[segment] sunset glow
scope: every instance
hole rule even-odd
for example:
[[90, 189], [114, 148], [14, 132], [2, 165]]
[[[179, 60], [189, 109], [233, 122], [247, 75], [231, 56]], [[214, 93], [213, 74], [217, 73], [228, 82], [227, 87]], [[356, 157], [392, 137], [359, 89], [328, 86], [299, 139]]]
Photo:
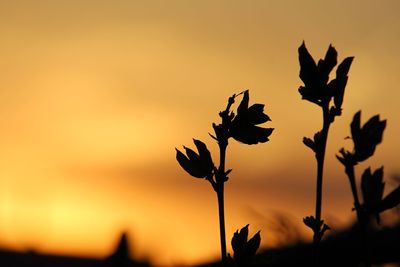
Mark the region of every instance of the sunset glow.
[[304, 238], [312, 238], [302, 224], [302, 218], [313, 213], [315, 168], [314, 155], [301, 143], [303, 136], [310, 136], [321, 127], [321, 117], [314, 106], [302, 100], [297, 90], [300, 85], [297, 49], [304, 39], [311, 54], [322, 57], [331, 42], [338, 51], [339, 61], [348, 56], [355, 56], [349, 75], [342, 117], [338, 118], [329, 134], [325, 174], [323, 213], [331, 225], [345, 226], [355, 218], [348, 182], [335, 155], [342, 146], [349, 147], [349, 124], [354, 113], [361, 109], [363, 122], [376, 113], [388, 121], [383, 143], [379, 146], [375, 158], [360, 166], [385, 167], [385, 180], [400, 172], [397, 160], [400, 131], [399, 103], [400, 65], [400, 2], [396, 1], [249, 1], [157, 1], [63, 1], [15, 1], [1, 0], [0, 8], [0, 247], [51, 253], [105, 257], [111, 253], [122, 231], [128, 231], [132, 240], [133, 255], [164, 265], [199, 263], [218, 257], [219, 249], [217, 206], [215, 196], [207, 182], [188, 176], [175, 161], [175, 147], [192, 146], [192, 138], [203, 139], [215, 156], [218, 148], [208, 134], [230, 95], [249, 89], [251, 103], [265, 103], [265, 111], [272, 119], [267, 126], [276, 128], [267, 144], [248, 146], [232, 141], [229, 146], [227, 164], [233, 171], [226, 189], [226, 221], [228, 241], [235, 230], [249, 223], [251, 232], [261, 229], [263, 246], [272, 246], [280, 241], [273, 229], [274, 216], [285, 215], [293, 221]]

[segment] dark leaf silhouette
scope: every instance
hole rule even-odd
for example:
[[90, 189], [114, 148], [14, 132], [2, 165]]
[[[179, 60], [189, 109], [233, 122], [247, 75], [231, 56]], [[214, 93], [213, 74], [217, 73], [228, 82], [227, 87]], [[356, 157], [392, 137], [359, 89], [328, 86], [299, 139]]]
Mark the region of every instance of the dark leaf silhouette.
[[303, 223], [308, 227], [314, 232], [314, 239], [318, 239], [317, 240], [318, 243], [322, 238], [325, 232], [331, 228], [326, 224], [325, 225], [324, 220], [319, 220], [319, 221], [313, 216], [308, 216], [304, 218], [303, 219]]
[[337, 51], [330, 44], [324, 59], [320, 59], [318, 63], [318, 71], [321, 81], [320, 81], [323, 85], [327, 83], [329, 79], [329, 75], [333, 68], [336, 66], [337, 62]]
[[304, 224], [310, 228], [310, 229], [314, 231], [319, 230], [320, 226], [320, 223], [313, 217], [315, 216], [308, 216], [304, 218], [303, 219]]
[[395, 207], [400, 204], [400, 186], [398, 186], [398, 187], [386, 196], [381, 203], [380, 211], [384, 211]]
[[303, 98], [319, 105], [322, 105], [324, 101], [324, 103], [328, 104], [330, 99], [333, 95], [328, 89], [327, 84], [329, 80], [329, 75], [332, 70], [337, 64], [337, 53], [334, 47], [333, 48], [331, 44], [328, 49], [324, 59], [320, 59], [317, 65], [305, 46], [304, 41], [298, 50], [300, 66], [300, 75], [299, 75], [305, 86], [300, 86], [299, 91]]
[[255, 255], [260, 245], [261, 241], [260, 231], [259, 231], [248, 241], [247, 246], [247, 251], [249, 256], [251, 256]]
[[246, 245], [248, 237], [248, 225], [249, 227], [248, 223], [247, 225], [240, 230], [240, 231], [238, 230], [235, 232], [231, 241], [232, 248], [234, 252], [242, 250], [245, 245]]
[[342, 147], [339, 151], [340, 155], [336, 155], [336, 157], [342, 164], [346, 166], [349, 165], [353, 165], [356, 163], [353, 163], [353, 155], [352, 153], [348, 151], [343, 148]]
[[180, 150], [176, 149], [176, 158], [181, 167], [192, 176], [199, 178], [204, 178], [212, 176], [213, 168], [214, 170], [214, 165], [212, 160], [211, 155], [205, 144], [199, 140], [194, 139], [194, 143], [196, 146], [198, 153], [189, 148], [185, 147], [186, 155], [181, 152]]
[[316, 146], [313, 140], [309, 138], [305, 137], [303, 137], [303, 143], [313, 151], [316, 152]]
[[351, 65], [354, 58], [352, 57], [346, 57], [338, 67], [336, 73], [336, 79], [332, 80], [329, 86], [333, 92], [335, 109], [338, 115], [342, 114], [341, 113], [341, 108], [343, 101], [344, 96], [345, 88], [347, 84], [348, 77], [347, 75]]
[[382, 198], [384, 190], [383, 173], [383, 167], [378, 169], [373, 173], [371, 173], [371, 169], [367, 168], [364, 172], [362, 176], [361, 182], [361, 186], [364, 202], [364, 206], [368, 213], [375, 216], [378, 223], [380, 222], [380, 217], [379, 215]]
[[[299, 91], [303, 99], [310, 101], [326, 109], [329, 113], [330, 120], [333, 121], [335, 116], [340, 116], [342, 111], [341, 107], [343, 102], [344, 94], [347, 83], [348, 77], [347, 75], [354, 57], [347, 57], [338, 65], [336, 72], [336, 78], [329, 82], [329, 77], [330, 73], [337, 64], [337, 52], [332, 45], [329, 46], [324, 59], [320, 59], [317, 65], [305, 46], [304, 41], [298, 50], [299, 55], [300, 71], [299, 75], [305, 86], [300, 86]], [[334, 99], [334, 105], [330, 107], [330, 103], [332, 98]]]
[[315, 62], [305, 46], [304, 41], [298, 50], [300, 67], [300, 73], [299, 75], [305, 86], [300, 86], [299, 91], [304, 99], [317, 103], [319, 98], [319, 93], [318, 70]]
[[320, 131], [316, 133], [315, 132], [313, 139], [305, 137], [303, 137], [303, 143], [308, 147], [314, 152], [316, 157], [319, 157], [321, 153], [323, 144], [321, 141], [321, 133]]
[[249, 241], [248, 238], [248, 227], [249, 225], [244, 226], [241, 230], [237, 230], [234, 234], [231, 241], [232, 248], [234, 252], [234, 257], [235, 261], [242, 262], [248, 260], [255, 255], [260, 245], [261, 239], [259, 230]]
[[270, 121], [270, 119], [264, 112], [264, 104], [255, 104], [249, 107], [249, 93], [247, 89], [243, 94], [243, 98], [240, 104], [237, 109], [237, 113], [234, 117], [229, 128], [230, 136], [236, 140], [243, 143], [248, 144], [252, 144], [263, 143], [269, 141], [268, 137], [272, 134], [274, 128], [264, 128], [256, 125]]
[[352, 62], [354, 59], [354, 57], [348, 57], [344, 59], [339, 65], [336, 72], [336, 76], [337, 78], [341, 77], [345, 77], [347, 76], [351, 66]]
[[376, 146], [382, 142], [383, 132], [386, 126], [386, 120], [381, 121], [378, 114], [370, 118], [361, 128], [360, 124], [361, 116], [361, 110], [354, 115], [353, 120], [351, 124], [351, 131], [352, 137], [354, 144], [354, 156], [356, 161], [360, 162], [372, 156], [375, 151]]

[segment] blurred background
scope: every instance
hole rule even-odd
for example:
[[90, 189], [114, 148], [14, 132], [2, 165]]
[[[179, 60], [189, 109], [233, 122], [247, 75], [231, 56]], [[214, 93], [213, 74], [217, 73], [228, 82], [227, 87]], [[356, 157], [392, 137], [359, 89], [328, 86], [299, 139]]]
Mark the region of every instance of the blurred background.
[[400, 31], [400, 1], [330, 1], [308, 0], [303, 1], [219, 0], [190, 1], [66, 0], [0, 0], [0, 247], [18, 250], [34, 250], [38, 252], [97, 257], [110, 253], [122, 231], [127, 231], [133, 239], [133, 254], [162, 265], [191, 264], [219, 257], [219, 237], [216, 196], [207, 182], [189, 177], [175, 161], [175, 147], [193, 146], [192, 138], [202, 139], [216, 156], [217, 146], [207, 134], [212, 131], [211, 123], [219, 121], [218, 112], [225, 108], [228, 96], [250, 88], [250, 103], [265, 103], [265, 112], [273, 119], [264, 126], [276, 128], [267, 144], [248, 146], [232, 141], [228, 149], [227, 167], [233, 170], [226, 188], [226, 222], [228, 241], [235, 230], [249, 223], [251, 233], [261, 229], [263, 246], [273, 246], [282, 241], [276, 233], [277, 218], [283, 217], [293, 222], [293, 227], [299, 227], [299, 235], [310, 238], [311, 234], [302, 224], [303, 217], [314, 213], [316, 164], [313, 153], [301, 143], [303, 136], [311, 136], [322, 127], [321, 112], [315, 105], [302, 100], [297, 90], [300, 85], [297, 49], [303, 41], [316, 60], [323, 57], [330, 43], [338, 50], [338, 61], [348, 56], [355, 56], [346, 90], [342, 116], [336, 120], [329, 133], [324, 184], [323, 218], [336, 229], [346, 226], [354, 219], [350, 189], [342, 167], [334, 156], [342, 146], [351, 149], [349, 140], [345, 140], [353, 114], [361, 109], [363, 122], [376, 113], [388, 121], [383, 142], [372, 159], [358, 166], [358, 176], [367, 165], [375, 169], [384, 164], [387, 190], [392, 186], [390, 178], [400, 172], [396, 154], [400, 151], [399, 137]]

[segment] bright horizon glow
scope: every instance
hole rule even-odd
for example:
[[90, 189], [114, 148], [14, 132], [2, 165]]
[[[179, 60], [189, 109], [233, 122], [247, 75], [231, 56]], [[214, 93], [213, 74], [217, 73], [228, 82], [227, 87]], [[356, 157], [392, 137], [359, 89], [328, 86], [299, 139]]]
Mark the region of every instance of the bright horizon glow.
[[250, 102], [265, 103], [265, 111], [273, 119], [266, 126], [276, 128], [267, 144], [247, 146], [232, 141], [228, 148], [228, 167], [234, 170], [226, 188], [226, 223], [228, 240], [235, 230], [249, 223], [251, 233], [261, 229], [263, 245], [279, 243], [273, 232], [273, 216], [278, 211], [288, 215], [308, 239], [310, 234], [301, 224], [302, 217], [313, 214], [315, 167], [313, 155], [301, 142], [302, 136], [312, 136], [321, 126], [321, 117], [316, 107], [302, 99], [297, 89], [300, 85], [297, 49], [303, 40], [315, 59], [323, 57], [330, 42], [338, 51], [338, 61], [354, 55], [343, 107], [343, 116], [336, 120], [329, 134], [324, 189], [323, 216], [333, 225], [344, 226], [352, 220], [350, 190], [342, 168], [334, 156], [341, 147], [348, 146], [349, 124], [354, 113], [361, 109], [363, 122], [376, 113], [389, 122], [382, 142], [373, 159], [357, 168], [358, 175], [370, 164], [373, 169], [385, 165], [385, 181], [400, 172], [396, 156], [400, 148], [397, 139], [400, 134], [398, 107], [400, 77], [393, 71], [400, 69], [399, 1], [387, 1], [377, 4], [373, 1], [338, 1], [331, 3], [313, 0], [299, 2], [285, 1], [171, 1], [116, 1], [100, 4], [96, 1], [35, 1], [3, 1], [0, 5], [0, 122], [2, 126], [0, 133], [0, 246], [22, 250], [31, 249], [41, 252], [88, 255], [102, 257], [110, 254], [121, 231], [128, 231], [133, 242], [133, 255], [150, 258], [157, 264], [196, 263], [219, 256], [218, 224], [215, 197], [208, 183], [188, 177], [175, 162], [175, 147], [192, 146], [192, 138], [203, 139], [215, 156], [216, 146], [208, 135], [230, 95], [250, 88]]

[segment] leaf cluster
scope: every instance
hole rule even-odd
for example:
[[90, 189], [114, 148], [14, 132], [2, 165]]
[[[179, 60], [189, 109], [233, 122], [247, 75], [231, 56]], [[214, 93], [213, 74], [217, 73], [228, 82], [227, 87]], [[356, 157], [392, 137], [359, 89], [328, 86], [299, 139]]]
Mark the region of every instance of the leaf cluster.
[[[272, 128], [265, 128], [258, 125], [271, 121], [270, 117], [264, 113], [264, 104], [257, 103], [249, 106], [249, 91], [247, 90], [239, 94], [236, 94], [229, 98], [227, 108], [218, 114], [223, 121], [219, 124], [212, 123], [215, 133], [212, 137], [219, 142], [227, 142], [228, 138], [232, 138], [239, 142], [250, 145], [267, 142], [274, 129]], [[230, 110], [231, 106], [235, 101], [236, 96], [243, 94], [243, 97], [237, 109], [236, 114]]]
[[[353, 150], [349, 151], [343, 148], [339, 149], [339, 155], [336, 156], [339, 161], [344, 165], [347, 173], [352, 173], [355, 165], [370, 158], [374, 153], [378, 144], [382, 142], [384, 130], [386, 126], [386, 120], [380, 120], [380, 116], [376, 115], [370, 118], [366, 123], [361, 126], [361, 111], [358, 111], [354, 116], [350, 125], [351, 135], [351, 139], [353, 142]], [[368, 218], [369, 217], [374, 216], [378, 224], [380, 221], [380, 214], [384, 211], [392, 208], [400, 204], [400, 186], [391, 192], [385, 197], [383, 197], [385, 184], [383, 181], [383, 167], [379, 168], [373, 172], [369, 166], [363, 173], [361, 177], [361, 191], [364, 203], [360, 204], [359, 211]], [[355, 179], [350, 174], [349, 179]]]
[[[228, 144], [228, 140], [232, 138], [242, 143], [250, 145], [254, 144], [267, 142], [274, 129], [261, 127], [260, 124], [270, 121], [270, 117], [264, 113], [264, 105], [259, 103], [249, 106], [249, 91], [247, 90], [241, 93], [233, 95], [228, 99], [228, 103], [226, 109], [220, 112], [221, 124], [212, 123], [216, 135], [211, 135], [218, 143], [221, 146], [225, 149]], [[220, 168], [216, 168], [213, 162], [210, 152], [205, 143], [199, 140], [193, 139], [198, 152], [184, 146], [185, 154], [176, 148], [176, 158], [181, 167], [192, 176], [196, 178], [204, 178], [210, 182], [215, 190], [218, 183], [227, 181], [230, 170], [221, 172]], [[236, 114], [231, 110], [231, 106], [235, 103], [235, 98], [243, 93], [243, 97], [237, 109]]]
[[362, 209], [368, 217], [374, 216], [378, 224], [380, 223], [380, 213], [395, 207], [400, 204], [400, 186], [399, 186], [384, 197], [383, 198], [385, 184], [383, 181], [383, 166], [372, 173], [370, 168], [367, 168], [362, 175], [361, 180], [361, 190], [364, 202], [362, 205]]
[[[349, 70], [353, 60], [353, 57], [347, 57], [339, 64], [336, 70], [336, 78], [329, 80], [331, 72], [337, 64], [337, 51], [331, 44], [329, 47], [324, 58], [319, 60], [317, 64], [308, 51], [304, 43], [304, 41], [298, 50], [300, 67], [300, 73], [299, 75], [305, 86], [300, 86], [298, 90], [302, 97], [302, 98], [318, 105], [325, 109], [329, 110], [330, 118], [333, 122], [335, 116], [341, 115], [345, 88], [347, 84]], [[333, 105], [329, 104], [333, 98]]]

